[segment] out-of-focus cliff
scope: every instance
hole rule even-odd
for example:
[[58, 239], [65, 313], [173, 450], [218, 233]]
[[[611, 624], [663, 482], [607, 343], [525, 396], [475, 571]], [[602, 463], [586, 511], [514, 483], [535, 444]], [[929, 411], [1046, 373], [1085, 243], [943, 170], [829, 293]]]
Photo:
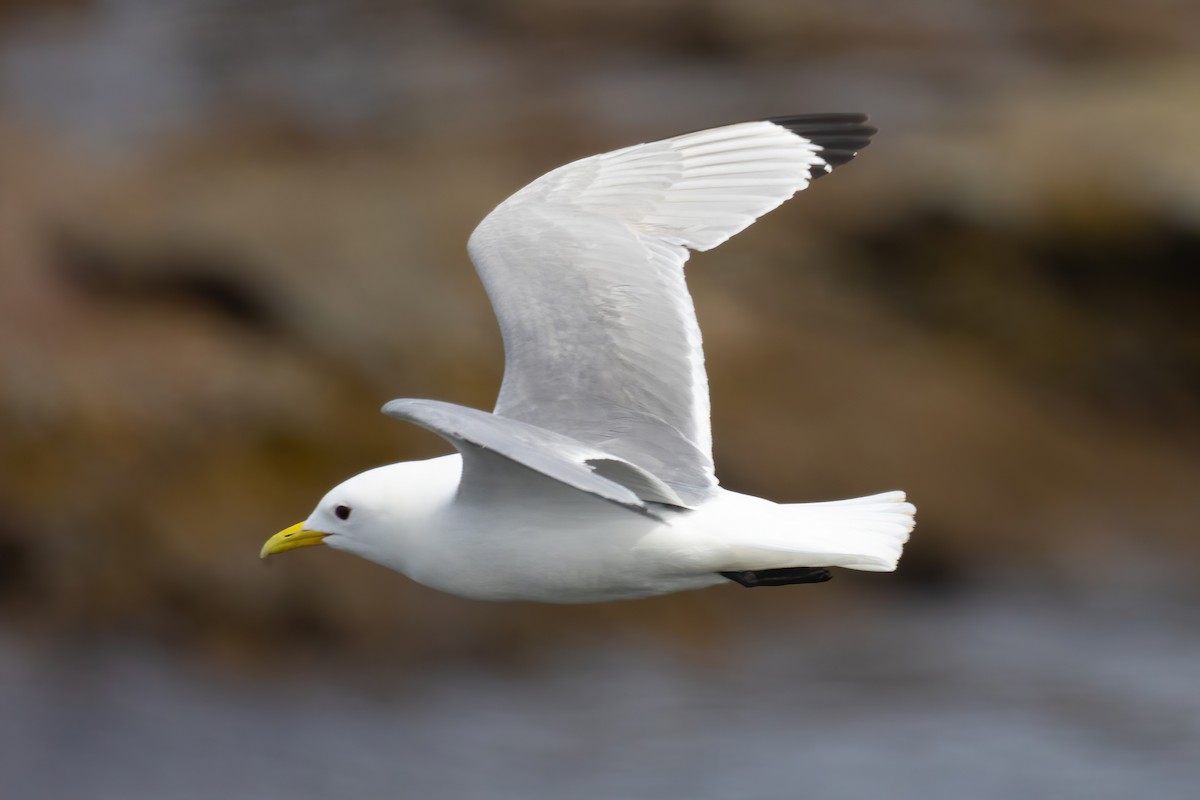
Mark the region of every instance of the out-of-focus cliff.
[[[1200, 465], [1200, 327], [1196, 323], [1200, 254], [1200, 8], [1159, 1], [1111, 12], [1084, 2], [785, 5], [773, 2], [340, 4], [333, 3], [0, 3], [0, 611], [32, 629], [131, 633], [243, 653], [287, 638], [423, 658], [505, 652], [572, 629], [667, 628], [700, 639], [738, 621], [738, 614], [880, 599], [909, 587], [940, 591], [1016, 573], [1050, 581], [1194, 592]], [[498, 332], [463, 246], [475, 222], [512, 190], [568, 159], [698, 127], [775, 113], [867, 110], [882, 130], [870, 150], [717, 251], [692, 258], [689, 271], [708, 351], [718, 470], [726, 486], [792, 502], [905, 488], [919, 507], [919, 527], [897, 577], [841, 578], [829, 587], [756, 593], [728, 590], [584, 609], [488, 606], [436, 595], [381, 569], [338, 554], [308, 551], [263, 566], [255, 556], [264, 537], [306, 515], [325, 488], [370, 465], [442, 453], [441, 441], [375, 413], [391, 396], [427, 396], [488, 408], [503, 370]]]

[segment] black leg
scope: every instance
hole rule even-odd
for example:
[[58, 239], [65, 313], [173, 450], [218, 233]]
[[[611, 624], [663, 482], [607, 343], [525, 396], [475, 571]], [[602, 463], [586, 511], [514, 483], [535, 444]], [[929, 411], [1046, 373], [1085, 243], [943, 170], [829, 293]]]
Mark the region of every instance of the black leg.
[[720, 572], [722, 576], [747, 588], [826, 582], [832, 578], [832, 574], [827, 568], [819, 567], [797, 567], [789, 568], [732, 572]]

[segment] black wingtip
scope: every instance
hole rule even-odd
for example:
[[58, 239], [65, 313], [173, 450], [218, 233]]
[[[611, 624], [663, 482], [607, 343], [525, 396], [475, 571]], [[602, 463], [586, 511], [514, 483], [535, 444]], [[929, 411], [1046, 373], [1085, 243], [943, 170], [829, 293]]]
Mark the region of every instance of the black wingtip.
[[812, 179], [819, 178], [853, 159], [860, 150], [868, 146], [877, 129], [869, 124], [867, 115], [860, 113], [827, 113], [823, 114], [795, 115], [768, 118], [767, 121], [783, 127], [820, 147], [820, 154], [829, 167], [819, 166], [813, 167], [810, 174]]

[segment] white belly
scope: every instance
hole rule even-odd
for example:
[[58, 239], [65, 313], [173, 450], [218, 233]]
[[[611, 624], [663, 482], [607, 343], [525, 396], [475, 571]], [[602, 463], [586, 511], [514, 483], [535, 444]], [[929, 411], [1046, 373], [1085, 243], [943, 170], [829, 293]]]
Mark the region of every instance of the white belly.
[[724, 582], [705, 557], [704, 537], [697, 537], [689, 522], [694, 512], [663, 510], [664, 522], [575, 491], [549, 498], [522, 498], [521, 502], [476, 508], [452, 504], [427, 532], [436, 545], [408, 562], [403, 571], [419, 582], [442, 591], [481, 600], [521, 600], [566, 603], [629, 599], [709, 586]]

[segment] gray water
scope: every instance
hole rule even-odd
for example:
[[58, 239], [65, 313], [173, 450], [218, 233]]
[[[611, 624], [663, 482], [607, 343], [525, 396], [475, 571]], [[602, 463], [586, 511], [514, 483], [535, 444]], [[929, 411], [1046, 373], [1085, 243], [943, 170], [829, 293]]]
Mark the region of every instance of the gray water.
[[1200, 641], [1193, 607], [1143, 598], [1089, 603], [1023, 600], [1005, 592], [968, 601], [903, 604], [881, 614], [795, 623], [755, 632], [700, 660], [652, 643], [611, 643], [567, 650], [523, 670], [465, 667], [393, 679], [331, 667], [247, 678], [141, 646], [36, 646], [8, 639], [0, 650], [0, 778], [5, 798], [434, 798], [849, 798], [1090, 798], [1193, 798], [1200, 793]]

